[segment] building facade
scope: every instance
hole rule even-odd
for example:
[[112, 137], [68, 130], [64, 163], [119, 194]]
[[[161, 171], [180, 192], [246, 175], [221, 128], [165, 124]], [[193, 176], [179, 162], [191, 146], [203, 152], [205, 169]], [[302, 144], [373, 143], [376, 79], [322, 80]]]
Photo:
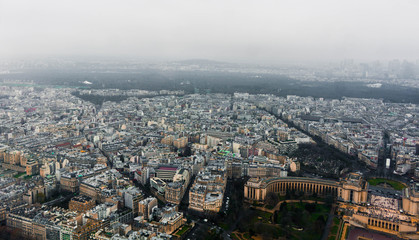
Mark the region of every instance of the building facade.
[[88, 196], [83, 195], [79, 195], [72, 198], [69, 203], [69, 210], [78, 212], [83, 213], [95, 207], [95, 200]]
[[404, 212], [410, 215], [419, 215], [419, 183], [412, 183], [409, 187], [404, 189], [403, 192], [402, 204]]

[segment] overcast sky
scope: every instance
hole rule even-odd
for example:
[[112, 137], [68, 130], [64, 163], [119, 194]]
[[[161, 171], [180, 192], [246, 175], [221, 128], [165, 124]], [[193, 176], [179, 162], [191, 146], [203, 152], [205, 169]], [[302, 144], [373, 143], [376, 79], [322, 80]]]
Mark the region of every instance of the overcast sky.
[[236, 62], [273, 63], [293, 61], [339, 60], [349, 58], [360, 60], [389, 59], [393, 58], [414, 60], [419, 59], [419, 0], [288, 0], [255, 0], [251, 1], [241, 0], [234, 1], [226, 0], [147, 0], [69, 0], [0, 0], [0, 56], [6, 57], [58, 55], [103, 56], [128, 56], [155, 59], [181, 59], [198, 58]]

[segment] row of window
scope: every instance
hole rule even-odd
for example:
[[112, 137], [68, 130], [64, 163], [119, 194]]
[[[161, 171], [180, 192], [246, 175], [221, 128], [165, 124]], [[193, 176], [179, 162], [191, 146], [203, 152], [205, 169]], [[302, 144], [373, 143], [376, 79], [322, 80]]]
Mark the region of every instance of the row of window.
[[368, 225], [374, 226], [391, 230], [395, 231], [399, 231], [399, 226], [395, 224], [390, 223], [372, 219], [368, 219]]

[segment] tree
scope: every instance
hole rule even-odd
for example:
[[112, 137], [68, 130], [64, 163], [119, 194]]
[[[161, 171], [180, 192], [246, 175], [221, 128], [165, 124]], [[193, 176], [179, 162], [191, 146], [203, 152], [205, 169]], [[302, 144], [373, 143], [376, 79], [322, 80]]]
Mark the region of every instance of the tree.
[[287, 212], [288, 211], [287, 206], [287, 202], [284, 201], [281, 205], [280, 208], [280, 212], [283, 213]]
[[326, 221], [325, 220], [324, 216], [322, 215], [320, 215], [316, 220], [314, 224], [315, 226], [316, 232], [318, 233], [322, 233], [323, 230], [325, 226]]
[[300, 190], [298, 194], [300, 198], [301, 197], [304, 197], [305, 193], [305, 192]]
[[311, 203], [307, 203], [306, 205], [305, 203], [305, 211], [306, 209], [309, 213], [313, 213], [316, 209], [316, 204]]
[[180, 150], [178, 154], [178, 156], [183, 157], [187, 157], [191, 156], [192, 152], [191, 148], [189, 147], [191, 146], [187, 146], [184, 148], [178, 149]]
[[330, 195], [328, 195], [327, 197], [326, 195], [325, 202], [327, 206], [331, 206], [332, 205], [334, 201], [334, 197]]
[[249, 234], [250, 236], [254, 236], [255, 234], [255, 230], [254, 232], [253, 228], [250, 228], [249, 230]]
[[286, 191], [286, 195], [285, 198], [287, 199], [291, 199], [291, 195], [290, 190], [287, 189]]
[[282, 217], [280, 221], [281, 226], [284, 227], [289, 226], [292, 221], [292, 213], [287, 211], [288, 212], [284, 212], [282, 215]]
[[266, 196], [266, 203], [271, 206], [277, 206], [275, 205], [279, 202], [279, 198], [277, 194], [272, 192], [269, 192]]

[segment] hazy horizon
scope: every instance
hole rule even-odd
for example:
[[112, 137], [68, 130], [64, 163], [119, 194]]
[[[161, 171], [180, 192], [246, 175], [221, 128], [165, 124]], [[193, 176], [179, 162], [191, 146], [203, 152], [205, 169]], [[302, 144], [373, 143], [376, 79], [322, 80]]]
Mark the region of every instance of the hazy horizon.
[[0, 4], [0, 55], [4, 58], [55, 56], [78, 56], [127, 57], [158, 60], [209, 59], [209, 60], [243, 63], [276, 64], [290, 62], [316, 62], [337, 61], [343, 59], [352, 59], [364, 61], [398, 59], [419, 60], [419, 20], [419, 1], [377, 1], [334, 1], [330, 0], [310, 1], [188, 1], [130, 1], [54, 1], [50, 0], [30, 1], [20, 1], [2, 0]]

